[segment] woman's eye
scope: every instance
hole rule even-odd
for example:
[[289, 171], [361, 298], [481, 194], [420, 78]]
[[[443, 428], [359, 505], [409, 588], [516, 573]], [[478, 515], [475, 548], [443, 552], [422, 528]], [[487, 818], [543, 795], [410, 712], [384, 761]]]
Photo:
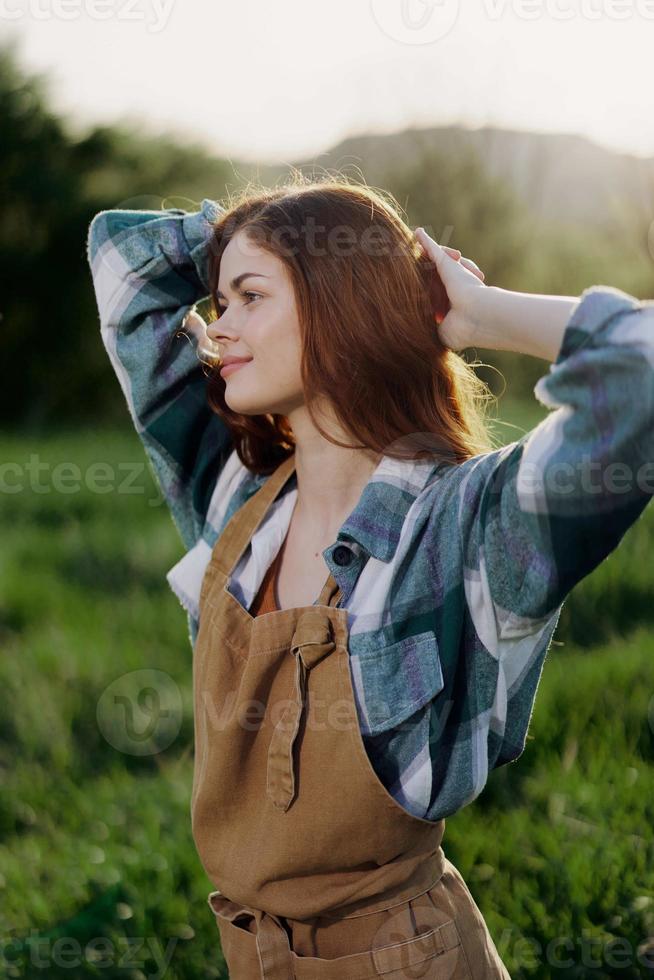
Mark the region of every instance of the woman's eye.
[[[251, 291], [243, 291], [241, 294], [242, 296], [247, 297], [261, 298], [261, 294]], [[219, 315], [225, 312], [228, 307], [224, 305], [218, 304], [217, 309]], [[249, 305], [252, 300], [251, 298], [245, 305]]]

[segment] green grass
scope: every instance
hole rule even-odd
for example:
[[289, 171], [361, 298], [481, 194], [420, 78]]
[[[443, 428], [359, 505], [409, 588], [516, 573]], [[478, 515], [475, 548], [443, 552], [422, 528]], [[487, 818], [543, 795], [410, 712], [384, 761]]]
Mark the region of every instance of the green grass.
[[[88, 430], [37, 439], [0, 436], [0, 461], [18, 463], [25, 490], [0, 494], [0, 681], [4, 696], [0, 724], [0, 893], [1, 977], [218, 978], [226, 976], [213, 916], [205, 901], [211, 886], [199, 863], [191, 836], [189, 807], [192, 775], [192, 658], [183, 611], [165, 582], [165, 573], [183, 552], [181, 542], [155, 489], [135, 433]], [[526, 750], [518, 761], [493, 772], [481, 797], [447, 821], [444, 850], [465, 877], [514, 978], [645, 976], [636, 951], [654, 932], [654, 779], [654, 616], [650, 557], [654, 548], [654, 508], [648, 508], [614, 553], [573, 591], [565, 604], [540, 685]], [[163, 701], [134, 709], [133, 730], [144, 735], [121, 744], [109, 684], [129, 693], [130, 672], [146, 670]], [[506, 402], [501, 408], [514, 424], [530, 428], [545, 411]], [[80, 489], [65, 493], [54, 487], [64, 461], [79, 466]], [[106, 495], [83, 486], [99, 461], [109, 465]], [[146, 738], [148, 721], [163, 708], [170, 710], [170, 728]], [[48, 466], [41, 473], [42, 493], [30, 486], [29, 457]], [[131, 493], [123, 482], [129, 466], [135, 467]], [[17, 469], [3, 471], [7, 485], [17, 480]], [[547, 943], [559, 937], [559, 946], [546, 957]], [[502, 427], [504, 442], [520, 434]], [[553, 956], [570, 961], [568, 966], [555, 967]]]

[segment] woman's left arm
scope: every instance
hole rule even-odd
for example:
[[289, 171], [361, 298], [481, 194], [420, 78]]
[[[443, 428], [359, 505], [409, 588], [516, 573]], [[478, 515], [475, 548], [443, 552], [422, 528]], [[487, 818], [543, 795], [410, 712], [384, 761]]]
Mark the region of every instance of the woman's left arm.
[[[535, 319], [525, 318], [524, 342], [513, 349], [545, 352], [556, 348], [556, 358], [533, 388], [538, 400], [553, 411], [521, 439], [498, 452], [478, 485], [478, 525], [467, 545], [485, 556], [486, 571], [499, 622], [502, 608], [519, 617], [543, 618], [551, 614], [578, 582], [596, 568], [618, 544], [654, 495], [654, 303], [643, 303], [613, 287], [592, 286], [576, 301], [561, 331], [566, 300], [540, 323], [544, 303], [529, 304]], [[505, 625], [514, 636], [522, 630], [511, 615]], [[531, 624], [527, 621], [522, 626], [527, 633]], [[517, 299], [514, 308], [526, 307]]]
[[429, 251], [438, 257], [439, 270], [453, 307], [441, 324], [464, 337], [464, 331], [477, 328], [475, 346], [514, 350], [548, 358], [552, 363], [533, 388], [538, 400], [553, 411], [520, 440], [466, 462], [464, 558], [470, 582], [478, 582], [474, 600], [479, 615], [499, 641], [534, 632], [556, 611], [573, 587], [611, 553], [654, 495], [654, 301], [641, 301], [611, 286], [592, 286], [578, 299], [514, 293], [485, 286], [436, 248]]
[[564, 334], [579, 297], [521, 293], [492, 286], [473, 291], [471, 307], [471, 316], [476, 324], [474, 345], [490, 349], [512, 351], [546, 359], [551, 362], [555, 361], [561, 348]]

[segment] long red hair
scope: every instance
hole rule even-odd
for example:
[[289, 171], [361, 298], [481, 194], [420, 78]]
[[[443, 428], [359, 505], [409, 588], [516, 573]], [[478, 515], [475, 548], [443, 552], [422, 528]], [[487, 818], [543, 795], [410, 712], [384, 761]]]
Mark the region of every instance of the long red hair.
[[[298, 173], [277, 188], [247, 187], [231, 198], [214, 224], [209, 252], [210, 320], [219, 317], [217, 294], [221, 255], [233, 236], [242, 229], [256, 245], [276, 255], [285, 264], [293, 284], [301, 332], [301, 372], [307, 407], [319, 432], [332, 443], [350, 448], [365, 448], [399, 459], [429, 458], [454, 463], [494, 448], [483, 410], [493, 395], [468, 362], [441, 342], [434, 316], [435, 298], [443, 288], [432, 262], [426, 257], [392, 195], [342, 177], [307, 178]], [[253, 473], [268, 474], [294, 450], [294, 436], [287, 417], [274, 414], [246, 415], [233, 412], [224, 401], [225, 383], [219, 373], [220, 362], [210, 361], [208, 380], [208, 403], [230, 428], [239, 458]], [[327, 397], [342, 428], [359, 443], [340, 442], [322, 429], [312, 410], [312, 398]]]

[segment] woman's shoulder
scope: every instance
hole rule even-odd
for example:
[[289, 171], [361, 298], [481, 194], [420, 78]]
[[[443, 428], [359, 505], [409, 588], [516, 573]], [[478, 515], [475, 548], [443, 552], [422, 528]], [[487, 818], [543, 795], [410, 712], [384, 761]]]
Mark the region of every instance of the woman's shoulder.
[[214, 490], [209, 502], [203, 534], [210, 545], [215, 541], [233, 515], [267, 480], [268, 476], [254, 473], [244, 465], [234, 447], [216, 482]]
[[208, 505], [200, 535], [195, 542], [166, 574], [168, 583], [182, 605], [196, 622], [199, 618], [198, 604], [201, 585], [215, 543], [230, 518], [260, 486], [260, 479], [241, 462], [236, 449], [232, 449], [216, 480]]
[[[203, 578], [217, 540], [230, 520], [267, 481], [272, 474], [257, 474], [244, 465], [234, 447], [229, 455], [216, 480], [208, 505], [201, 533], [196, 542], [168, 572], [166, 578], [171, 588], [192, 618], [197, 621], [199, 617], [199, 597]], [[287, 482], [283, 492], [293, 488], [294, 478]], [[272, 516], [276, 509], [273, 505], [268, 513]]]

